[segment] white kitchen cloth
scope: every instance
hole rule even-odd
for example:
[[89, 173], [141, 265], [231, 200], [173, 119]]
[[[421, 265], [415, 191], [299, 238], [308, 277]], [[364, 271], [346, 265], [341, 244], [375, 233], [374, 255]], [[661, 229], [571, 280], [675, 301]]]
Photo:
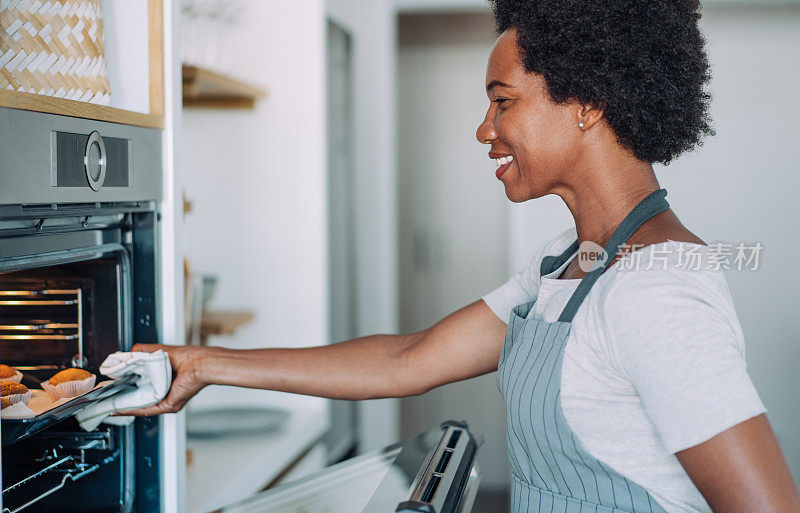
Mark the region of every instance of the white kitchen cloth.
[[172, 370], [167, 353], [161, 350], [152, 353], [138, 352], [117, 352], [109, 355], [100, 367], [100, 373], [113, 379], [117, 379], [130, 374], [136, 374], [140, 377], [137, 383], [137, 389], [110, 397], [95, 404], [88, 406], [77, 413], [76, 417], [81, 427], [87, 431], [95, 430], [101, 422], [116, 425], [127, 425], [134, 421], [134, 416], [110, 416], [116, 412], [136, 409], [149, 406], [157, 403], [166, 396], [171, 384]]

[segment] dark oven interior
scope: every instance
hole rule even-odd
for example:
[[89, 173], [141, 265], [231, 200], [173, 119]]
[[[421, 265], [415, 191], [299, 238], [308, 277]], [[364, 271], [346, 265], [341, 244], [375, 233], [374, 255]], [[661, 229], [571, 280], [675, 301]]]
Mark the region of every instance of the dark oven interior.
[[57, 371], [70, 367], [80, 367], [97, 374], [104, 357], [123, 347], [120, 287], [120, 262], [114, 256], [87, 261], [0, 274], [0, 352], [3, 362], [23, 372], [25, 385], [35, 389]]
[[[148, 211], [79, 218], [81, 222], [70, 224], [65, 219], [49, 232], [41, 227], [34, 234], [20, 228], [26, 221], [15, 221], [14, 230], [3, 231], [0, 222], [0, 362], [14, 367], [23, 373], [22, 383], [32, 390], [60, 370], [79, 366], [96, 375], [99, 381], [106, 379], [98, 372], [102, 362], [112, 352], [129, 350], [133, 341], [157, 342], [156, 316], [155, 227], [156, 214]], [[2, 477], [2, 513], [64, 511], [94, 513], [159, 510], [158, 419], [140, 419], [128, 426], [101, 425], [96, 431], [85, 432], [71, 416], [7, 444], [12, 421], [3, 420]]]

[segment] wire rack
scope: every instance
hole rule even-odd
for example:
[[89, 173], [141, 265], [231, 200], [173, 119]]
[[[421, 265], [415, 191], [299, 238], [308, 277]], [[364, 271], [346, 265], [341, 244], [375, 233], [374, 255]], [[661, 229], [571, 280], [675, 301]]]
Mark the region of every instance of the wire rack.
[[[75, 341], [77, 345], [77, 354], [72, 358], [71, 366], [82, 368], [86, 362], [84, 356], [82, 320], [83, 316], [83, 298], [82, 289], [72, 289], [16, 290], [0, 290], [0, 307], [7, 307], [17, 321], [6, 323], [0, 323], [0, 341]], [[75, 322], [53, 322], [49, 320], [35, 319], [26, 319], [25, 312], [38, 307], [76, 307], [77, 312]], [[40, 367], [24, 368], [28, 371]]]
[[43, 492], [19, 506], [13, 508], [3, 507], [2, 513], [17, 513], [23, 511], [39, 501], [65, 487], [67, 483], [76, 481], [96, 471], [100, 465], [83, 462], [83, 457], [73, 455], [57, 458], [56, 454], [56, 461], [39, 471], [12, 485], [2, 491], [5, 503], [8, 494], [21, 491], [34, 483], [46, 478], [54, 479], [54, 484]]

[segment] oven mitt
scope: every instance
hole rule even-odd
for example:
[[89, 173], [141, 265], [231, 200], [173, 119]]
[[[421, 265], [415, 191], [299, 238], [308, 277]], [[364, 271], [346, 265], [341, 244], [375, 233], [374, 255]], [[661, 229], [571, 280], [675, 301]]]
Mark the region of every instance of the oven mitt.
[[157, 403], [167, 395], [171, 384], [172, 370], [167, 353], [161, 350], [152, 353], [138, 352], [117, 352], [109, 355], [100, 367], [100, 373], [113, 379], [117, 379], [130, 374], [138, 374], [137, 389], [116, 395], [86, 407], [77, 413], [76, 417], [81, 427], [88, 432], [97, 428], [101, 422], [116, 425], [128, 425], [134, 421], [134, 416], [111, 416], [114, 412], [131, 410], [149, 406]]

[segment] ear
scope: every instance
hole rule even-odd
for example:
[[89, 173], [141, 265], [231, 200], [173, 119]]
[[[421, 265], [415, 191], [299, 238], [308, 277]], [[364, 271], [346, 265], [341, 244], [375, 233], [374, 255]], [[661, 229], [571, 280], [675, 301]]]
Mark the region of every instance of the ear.
[[578, 104], [576, 111], [576, 123], [580, 129], [585, 131], [590, 129], [602, 119], [604, 115], [604, 106], [595, 106], [587, 104]]

